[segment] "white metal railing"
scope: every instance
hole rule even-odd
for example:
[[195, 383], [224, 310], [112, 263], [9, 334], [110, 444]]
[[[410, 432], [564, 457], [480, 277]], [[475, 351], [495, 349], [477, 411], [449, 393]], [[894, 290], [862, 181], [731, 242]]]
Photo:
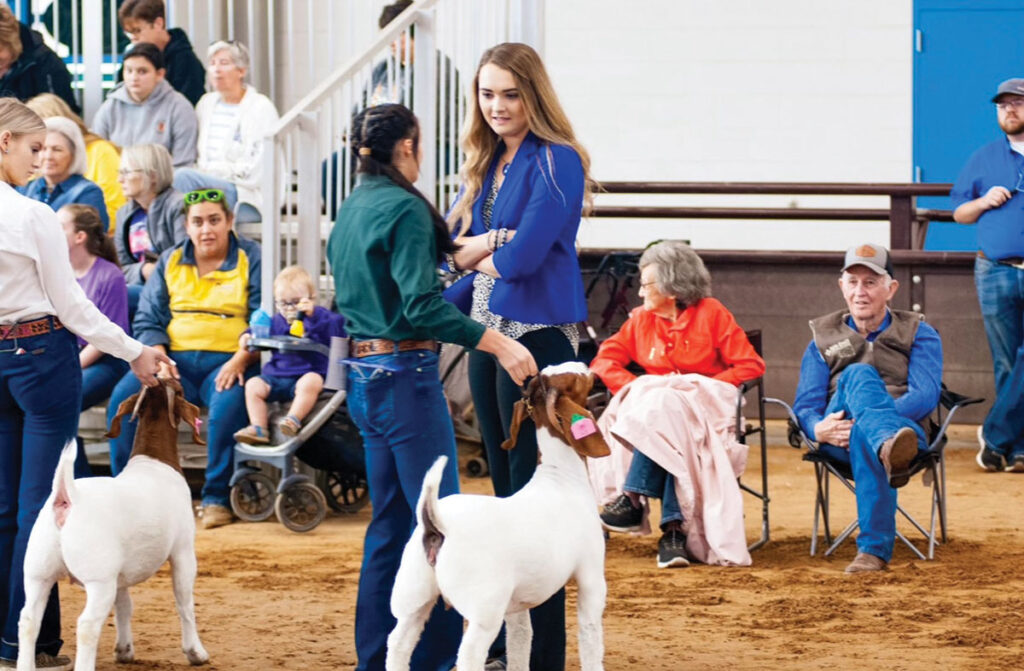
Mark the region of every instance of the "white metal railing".
[[297, 263], [324, 278], [321, 289], [329, 294], [331, 281], [323, 258], [324, 242], [338, 208], [353, 186], [351, 154], [346, 144], [353, 114], [369, 104], [398, 101], [410, 107], [419, 119], [424, 157], [417, 187], [444, 212], [457, 189], [457, 172], [462, 159], [457, 137], [468, 106], [466, 95], [482, 51], [504, 41], [523, 41], [542, 51], [543, 0], [419, 0], [375, 36], [368, 46], [323, 80], [282, 117], [263, 150], [262, 189], [263, 301], [272, 301], [272, 282], [278, 268]]

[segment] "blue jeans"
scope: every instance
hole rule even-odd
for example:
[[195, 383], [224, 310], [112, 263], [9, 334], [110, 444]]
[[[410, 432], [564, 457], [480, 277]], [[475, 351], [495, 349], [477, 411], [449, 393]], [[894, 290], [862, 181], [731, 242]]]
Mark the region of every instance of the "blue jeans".
[[[227, 507], [229, 503], [229, 481], [233, 471], [233, 434], [249, 424], [244, 399], [244, 387], [236, 382], [231, 388], [220, 392], [215, 390], [215, 379], [220, 367], [233, 356], [228, 353], [204, 351], [170, 351], [169, 356], [176, 362], [186, 400], [199, 406], [208, 408], [208, 421], [206, 428], [208, 458], [202, 495], [202, 505], [215, 504]], [[115, 476], [125, 467], [131, 454], [137, 424], [126, 417], [122, 419], [120, 436], [110, 440], [111, 470]], [[108, 426], [122, 401], [140, 390], [141, 384], [133, 374], [129, 373], [122, 378], [113, 391], [107, 409]], [[257, 368], [252, 367], [245, 372], [247, 378], [255, 373]]]
[[82, 370], [82, 399], [81, 410], [86, 410], [104, 402], [109, 398], [115, 386], [129, 370], [129, 363], [108, 354], [105, 354], [91, 366]]
[[[499, 446], [508, 436], [514, 405], [522, 396], [522, 392], [492, 355], [474, 350], [469, 353], [468, 372], [470, 387], [485, 449], [495, 494], [500, 497], [510, 496], [526, 485], [532, 477], [536, 468], [538, 452], [535, 429], [532, 422], [523, 423], [514, 449], [506, 451]], [[565, 589], [557, 592], [545, 602], [529, 611], [533, 630], [530, 665], [531, 671], [558, 671], [565, 668]], [[538, 369], [576, 359], [576, 355], [565, 335], [554, 326], [527, 333], [518, 339], [534, 356]], [[490, 657], [503, 656], [505, 651], [504, 626], [489, 653]]]
[[683, 518], [676, 494], [674, 477], [654, 461], [638, 450], [634, 450], [632, 460], [624, 484], [624, 490], [653, 498], [661, 499], [662, 504], [661, 527], [673, 521], [683, 522]]
[[209, 175], [193, 168], [179, 168], [174, 171], [173, 187], [182, 194], [186, 194], [192, 191], [210, 188], [219, 189], [224, 192], [228, 209], [233, 212], [238, 199], [237, 187], [231, 181]]
[[820, 444], [821, 451], [834, 459], [850, 465], [856, 487], [856, 499], [860, 532], [857, 539], [858, 550], [877, 556], [888, 562], [891, 558], [895, 537], [895, 517], [897, 501], [897, 491], [891, 487], [879, 456], [881, 445], [904, 427], [910, 427], [918, 434], [919, 450], [924, 448], [926, 440], [923, 430], [917, 423], [898, 414], [894, 403], [876, 369], [868, 364], [851, 364], [840, 374], [836, 390], [827, 407], [826, 414], [843, 410], [845, 419], [854, 419], [848, 450], [827, 444]]
[[[25, 600], [23, 565], [28, 540], [39, 511], [50, 493], [60, 453], [67, 441], [75, 437], [80, 411], [81, 380], [76, 337], [65, 329], [37, 336], [0, 342], [0, 630], [2, 634], [0, 657], [11, 660], [17, 658], [18, 620]], [[56, 585], [49, 595], [35, 651], [56, 655], [61, 648], [59, 603]], [[19, 347], [26, 353], [15, 354]]]
[[[442, 497], [459, 492], [454, 430], [439, 376], [437, 354], [425, 351], [413, 351], [396, 354], [371, 356], [359, 360], [367, 366], [349, 366], [347, 407], [363, 438], [372, 517], [366, 532], [356, 607], [355, 640], [358, 660], [357, 671], [383, 671], [386, 654], [386, 640], [396, 621], [390, 611], [391, 593], [404, 548], [416, 525], [415, 508], [426, 472], [441, 454], [449, 457], [438, 494]], [[427, 671], [447, 671], [453, 667], [462, 633], [462, 616], [454, 610], [446, 610], [439, 598], [412, 657], [412, 669]]]
[[993, 361], [996, 386], [996, 399], [985, 421], [983, 432], [987, 446], [1009, 457], [1024, 454], [1024, 414], [1021, 410], [1022, 397], [1024, 397], [1024, 271], [979, 257], [975, 264], [975, 284]]

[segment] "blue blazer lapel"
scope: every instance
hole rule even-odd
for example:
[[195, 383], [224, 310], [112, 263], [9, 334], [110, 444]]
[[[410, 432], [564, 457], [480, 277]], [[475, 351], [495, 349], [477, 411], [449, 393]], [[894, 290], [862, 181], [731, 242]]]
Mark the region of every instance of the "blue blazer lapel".
[[518, 217], [510, 218], [505, 215], [514, 215], [514, 212], [506, 212], [521, 201], [519, 195], [525, 187], [526, 178], [535, 168], [536, 157], [540, 144], [538, 139], [531, 131], [525, 137], [510, 166], [496, 200], [492, 214], [492, 226], [497, 227], [505, 227], [513, 229], [518, 227]]

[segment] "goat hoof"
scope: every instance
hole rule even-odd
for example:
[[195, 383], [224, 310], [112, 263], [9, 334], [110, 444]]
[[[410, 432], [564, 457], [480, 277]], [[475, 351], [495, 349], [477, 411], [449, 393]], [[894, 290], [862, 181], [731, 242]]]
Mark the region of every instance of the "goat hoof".
[[115, 658], [118, 663], [130, 663], [134, 661], [134, 651], [133, 644], [130, 643], [124, 646], [115, 646]]
[[184, 650], [186, 657], [191, 665], [201, 665], [207, 663], [209, 660], [209, 655], [201, 645], [199, 647], [188, 650]]

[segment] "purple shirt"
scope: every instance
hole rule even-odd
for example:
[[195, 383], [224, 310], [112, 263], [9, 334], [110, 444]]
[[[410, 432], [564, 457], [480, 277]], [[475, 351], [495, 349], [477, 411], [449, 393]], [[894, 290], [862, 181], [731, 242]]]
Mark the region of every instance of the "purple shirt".
[[[97, 258], [88, 272], [77, 280], [86, 295], [106, 317], [130, 334], [130, 330], [128, 322], [128, 304], [126, 284], [123, 273], [118, 266], [102, 258]], [[83, 347], [88, 343], [78, 336], [79, 347]]]
[[[327, 362], [326, 356], [312, 352], [296, 352], [274, 351], [270, 360], [262, 369], [261, 374], [276, 377], [299, 377], [308, 372], [315, 372], [326, 378]], [[303, 316], [305, 338], [330, 347], [331, 336], [345, 336], [344, 318], [320, 306], [315, 306], [313, 316]], [[287, 320], [278, 312], [273, 316], [270, 331], [270, 336], [288, 335], [290, 327]]]

